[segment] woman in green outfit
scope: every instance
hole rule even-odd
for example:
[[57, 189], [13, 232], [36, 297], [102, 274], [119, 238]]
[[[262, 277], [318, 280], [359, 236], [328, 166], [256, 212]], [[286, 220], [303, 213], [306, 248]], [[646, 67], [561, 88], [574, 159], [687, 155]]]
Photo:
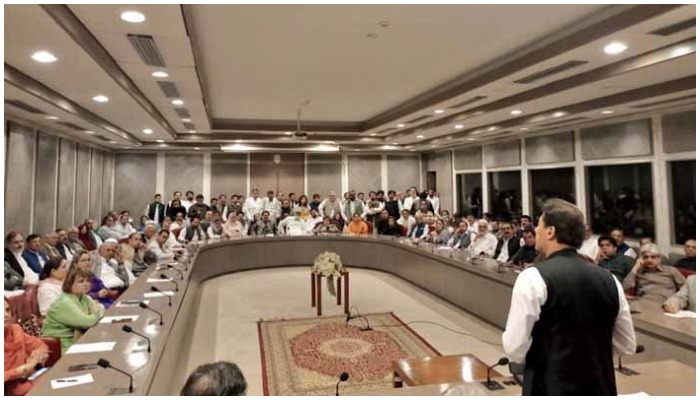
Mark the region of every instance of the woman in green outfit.
[[99, 303], [87, 296], [91, 286], [91, 277], [87, 271], [79, 269], [71, 269], [64, 280], [62, 288], [63, 292], [57, 300], [51, 305], [43, 322], [43, 336], [60, 338], [62, 354], [89, 328], [97, 324], [104, 314], [104, 307]]

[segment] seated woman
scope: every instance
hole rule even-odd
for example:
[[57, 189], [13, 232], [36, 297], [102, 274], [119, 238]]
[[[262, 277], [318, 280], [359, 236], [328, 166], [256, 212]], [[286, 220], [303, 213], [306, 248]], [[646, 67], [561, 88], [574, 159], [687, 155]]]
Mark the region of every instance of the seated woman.
[[62, 258], [50, 258], [45, 264], [40, 276], [40, 280], [37, 292], [37, 296], [40, 313], [43, 316], [45, 316], [49, 308], [61, 295], [63, 282], [67, 274], [68, 268], [68, 264], [66, 260]]
[[343, 218], [341, 213], [338, 212], [333, 215], [332, 219], [332, 223], [333, 223], [337, 226], [339, 231], [343, 231], [345, 227], [345, 222]]
[[137, 232], [144, 232], [145, 228], [147, 223], [151, 221], [149, 217], [146, 215], [142, 215], [140, 218], [140, 223], [137, 228]]
[[304, 221], [308, 221], [311, 217], [310, 212], [310, 208], [308, 202], [308, 197], [305, 195], [301, 195], [299, 199], [299, 201], [298, 206], [294, 208], [294, 212], [297, 213], [297, 209], [299, 211], [298, 216]]
[[323, 218], [322, 222], [318, 223], [314, 229], [314, 233], [319, 234], [341, 233], [336, 224], [332, 223], [330, 217], [327, 216]]
[[245, 235], [244, 226], [239, 220], [235, 213], [229, 213], [227, 222], [223, 225], [223, 229], [226, 234], [232, 239], [242, 239]]
[[397, 223], [395, 218], [393, 216], [389, 216], [387, 224], [380, 227], [377, 232], [379, 235], [392, 236], [400, 236], [401, 232], [400, 227]]
[[432, 243], [439, 245], [446, 245], [449, 240], [451, 236], [449, 231], [445, 228], [445, 224], [443, 220], [437, 220], [435, 226], [436, 226], [435, 230], [431, 232], [428, 240]]
[[35, 372], [37, 366], [45, 362], [48, 358], [49, 352], [48, 347], [43, 341], [36, 337], [26, 334], [19, 324], [13, 323], [13, 319], [10, 302], [5, 297], [4, 302], [5, 312], [4, 319], [4, 394], [8, 396], [21, 396], [26, 394], [32, 387], [32, 382], [25, 380]]
[[368, 229], [366, 223], [362, 221], [360, 213], [354, 213], [351, 222], [347, 225], [346, 229], [346, 233], [355, 234], [368, 234]]
[[43, 323], [43, 336], [58, 337], [61, 342], [61, 353], [65, 354], [66, 350], [89, 328], [97, 324], [104, 314], [104, 307], [88, 296], [91, 285], [91, 273], [79, 268], [72, 268], [68, 273], [63, 285], [63, 293], [51, 306]]
[[75, 254], [68, 271], [75, 269], [79, 269], [84, 271], [90, 275], [90, 287], [88, 294], [91, 298], [99, 302], [105, 308], [109, 308], [112, 304], [115, 298], [120, 294], [119, 290], [111, 290], [107, 288], [102, 280], [94, 274], [91, 270], [92, 265], [91, 254], [85, 251], [80, 251]]

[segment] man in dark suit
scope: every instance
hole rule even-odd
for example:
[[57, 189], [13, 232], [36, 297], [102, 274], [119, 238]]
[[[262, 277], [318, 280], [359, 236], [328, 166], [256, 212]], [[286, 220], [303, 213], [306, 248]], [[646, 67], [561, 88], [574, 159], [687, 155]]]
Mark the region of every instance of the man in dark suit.
[[468, 226], [466, 221], [461, 220], [458, 225], [452, 238], [448, 241], [447, 246], [451, 247], [455, 249], [461, 249], [466, 250], [471, 243], [472, 232], [468, 230]]
[[156, 194], [154, 197], [154, 201], [147, 206], [146, 214], [150, 220], [155, 221], [160, 225], [165, 217], [166, 210], [165, 206], [162, 202], [162, 198], [160, 194]]
[[41, 237], [36, 234], [30, 234], [26, 240], [25, 249], [22, 256], [32, 270], [37, 274], [41, 274], [44, 265], [48, 258], [47, 256], [40, 252], [41, 246]]
[[494, 257], [496, 260], [503, 262], [511, 261], [520, 248], [520, 242], [519, 238], [515, 236], [515, 233], [511, 222], [500, 222], [500, 228], [503, 236], [498, 241]]

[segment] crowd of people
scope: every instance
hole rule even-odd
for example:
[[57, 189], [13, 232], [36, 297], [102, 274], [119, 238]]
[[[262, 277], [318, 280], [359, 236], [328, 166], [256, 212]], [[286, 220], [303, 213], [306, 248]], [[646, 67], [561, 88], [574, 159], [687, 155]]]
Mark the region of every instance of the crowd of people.
[[[240, 195], [221, 195], [205, 203], [202, 194], [174, 192], [169, 202], [163, 202], [161, 194], [156, 194], [136, 223], [129, 210], [107, 212], [100, 224], [88, 218], [77, 227], [61, 228], [40, 235], [9, 231], [5, 240], [5, 382], [11, 381], [10, 393], [21, 394], [28, 390], [25, 378], [45, 359], [46, 349], [12, 321], [8, 298], [21, 294], [28, 285], [38, 285], [37, 300], [41, 317], [41, 335], [60, 338], [62, 352], [66, 351], [83, 332], [98, 323], [107, 308], [153, 263], [174, 258], [176, 252], [186, 243], [212, 239], [237, 239], [252, 237], [340, 234], [371, 234], [402, 237], [469, 252], [474, 256], [493, 258], [502, 264], [525, 268], [543, 260], [535, 247], [536, 231], [530, 215], [522, 215], [516, 220], [495, 221], [488, 212], [478, 219], [471, 212], [467, 215], [453, 214], [441, 207], [439, 194], [433, 189], [420, 192], [414, 186], [404, 192], [372, 190], [367, 195], [350, 190], [341, 199], [332, 191], [324, 198], [315, 193], [309, 202], [307, 195], [269, 191], [262, 198], [255, 188], [247, 199]], [[585, 239], [578, 251], [580, 256], [592, 264], [610, 271], [632, 295], [658, 302], [669, 312], [687, 309], [695, 310], [695, 277], [684, 277], [695, 270], [695, 239], [685, 242], [685, 257], [675, 263], [678, 268], [667, 266], [651, 238], [641, 238], [639, 252], [627, 245], [622, 228], [595, 237], [587, 225]]]

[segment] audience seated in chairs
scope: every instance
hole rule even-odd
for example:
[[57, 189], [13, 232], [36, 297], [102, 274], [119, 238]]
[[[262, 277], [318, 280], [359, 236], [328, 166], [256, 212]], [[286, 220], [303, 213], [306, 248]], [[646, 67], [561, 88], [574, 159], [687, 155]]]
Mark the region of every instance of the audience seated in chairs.
[[323, 218], [322, 222], [317, 225], [314, 230], [314, 233], [319, 234], [336, 234], [341, 233], [337, 225], [333, 223], [330, 217], [327, 216]]
[[494, 258], [502, 262], [507, 262], [512, 260], [520, 248], [520, 238], [516, 237], [512, 223], [506, 221], [500, 224], [501, 232], [502, 232], [501, 237], [498, 241], [496, 246]]
[[416, 222], [412, 227], [408, 235], [408, 237], [412, 239], [423, 240], [427, 239], [429, 232], [429, 228], [427, 224], [424, 219], [426, 214], [422, 214], [420, 210], [416, 214], [414, 218]]
[[114, 300], [119, 296], [120, 291], [115, 289], [109, 289], [104, 285], [103, 281], [92, 272], [91, 268], [92, 264], [91, 258], [92, 254], [84, 250], [82, 250], [77, 252], [68, 270], [78, 269], [82, 270], [89, 274], [90, 278], [90, 287], [88, 294], [90, 297], [102, 304], [104, 308], [108, 308], [112, 305]]
[[632, 269], [635, 261], [629, 257], [624, 255], [618, 251], [618, 246], [615, 239], [611, 236], [607, 235], [601, 235], [598, 239], [599, 254], [596, 258], [597, 264], [601, 267], [606, 269], [612, 273], [621, 283]]
[[58, 242], [59, 240], [58, 235], [55, 231], [44, 233], [41, 243], [40, 252], [44, 254], [47, 258], [56, 257], [62, 257], [57, 248]]
[[88, 296], [91, 286], [91, 277], [89, 273], [79, 268], [75, 268], [70, 270], [63, 284], [63, 294], [51, 305], [43, 322], [43, 335], [51, 337], [58, 337], [61, 342], [61, 353], [65, 354], [66, 350], [80, 337], [85, 330], [97, 324], [104, 314], [104, 307]]
[[441, 219], [437, 220], [434, 228], [436, 229], [429, 233], [428, 241], [437, 245], [444, 246], [448, 243], [451, 237], [449, 230], [445, 226], [444, 220]]
[[44, 317], [51, 305], [61, 296], [63, 283], [68, 271], [68, 262], [64, 259], [60, 257], [53, 257], [48, 260], [45, 265], [41, 275], [37, 293], [37, 298], [40, 314]]
[[482, 219], [477, 222], [477, 232], [472, 239], [467, 250], [473, 254], [479, 256], [483, 256], [493, 258], [495, 254], [496, 247], [498, 241], [494, 235], [489, 232], [489, 223], [484, 219]]
[[677, 261], [674, 265], [678, 268], [681, 268], [685, 270], [696, 271], [695, 261], [696, 255], [696, 239], [687, 239], [684, 244], [684, 249], [685, 257]]
[[[6, 263], [10, 267], [14, 274], [6, 272], [5, 277], [11, 277], [14, 275], [19, 275], [22, 279], [23, 285], [37, 284], [39, 279], [39, 273], [36, 272], [31, 268], [22, 255], [23, 255], [25, 243], [23, 235], [19, 232], [15, 231], [11, 231], [5, 238], [5, 250], [4, 259]], [[6, 291], [8, 285], [6, 281]], [[16, 285], [11, 285], [9, 286], [13, 287]]]
[[681, 286], [685, 283], [685, 278], [675, 267], [665, 266], [661, 264], [661, 256], [657, 246], [654, 244], [647, 244], [640, 249], [641, 256], [637, 261], [622, 283], [625, 290], [631, 290], [642, 299], [655, 302], [660, 305], [677, 292]]
[[617, 228], [612, 230], [610, 234], [615, 240], [617, 244], [617, 251], [622, 254], [634, 260], [637, 259], [637, 254], [635, 250], [625, 243], [625, 235], [623, 229]]
[[247, 383], [240, 369], [236, 364], [228, 362], [215, 362], [217, 363], [205, 364], [197, 367], [188, 378], [180, 393], [181, 396], [245, 396], [247, 391]]
[[35, 234], [30, 234], [26, 240], [25, 248], [22, 255], [28, 266], [37, 274], [41, 274], [44, 265], [48, 258], [45, 254], [41, 252], [41, 239], [39, 235]]
[[352, 221], [347, 225], [346, 229], [346, 233], [354, 234], [358, 235], [367, 234], [368, 232], [367, 225], [363, 220], [362, 222], [362, 217], [360, 213], [356, 212], [352, 215]]
[[457, 249], [467, 250], [471, 243], [471, 238], [472, 234], [469, 230], [467, 221], [461, 220], [458, 224], [457, 228], [452, 236], [448, 241], [447, 246]]
[[663, 303], [663, 307], [666, 312], [672, 313], [676, 313], [682, 310], [688, 310], [696, 313], [696, 275], [687, 276], [685, 283], [676, 294], [670, 297]]
[[521, 231], [521, 237], [523, 241], [523, 244], [511, 260], [512, 264], [521, 267], [528, 267], [537, 259], [539, 254], [535, 247], [536, 239], [536, 235], [535, 230], [531, 227]]

